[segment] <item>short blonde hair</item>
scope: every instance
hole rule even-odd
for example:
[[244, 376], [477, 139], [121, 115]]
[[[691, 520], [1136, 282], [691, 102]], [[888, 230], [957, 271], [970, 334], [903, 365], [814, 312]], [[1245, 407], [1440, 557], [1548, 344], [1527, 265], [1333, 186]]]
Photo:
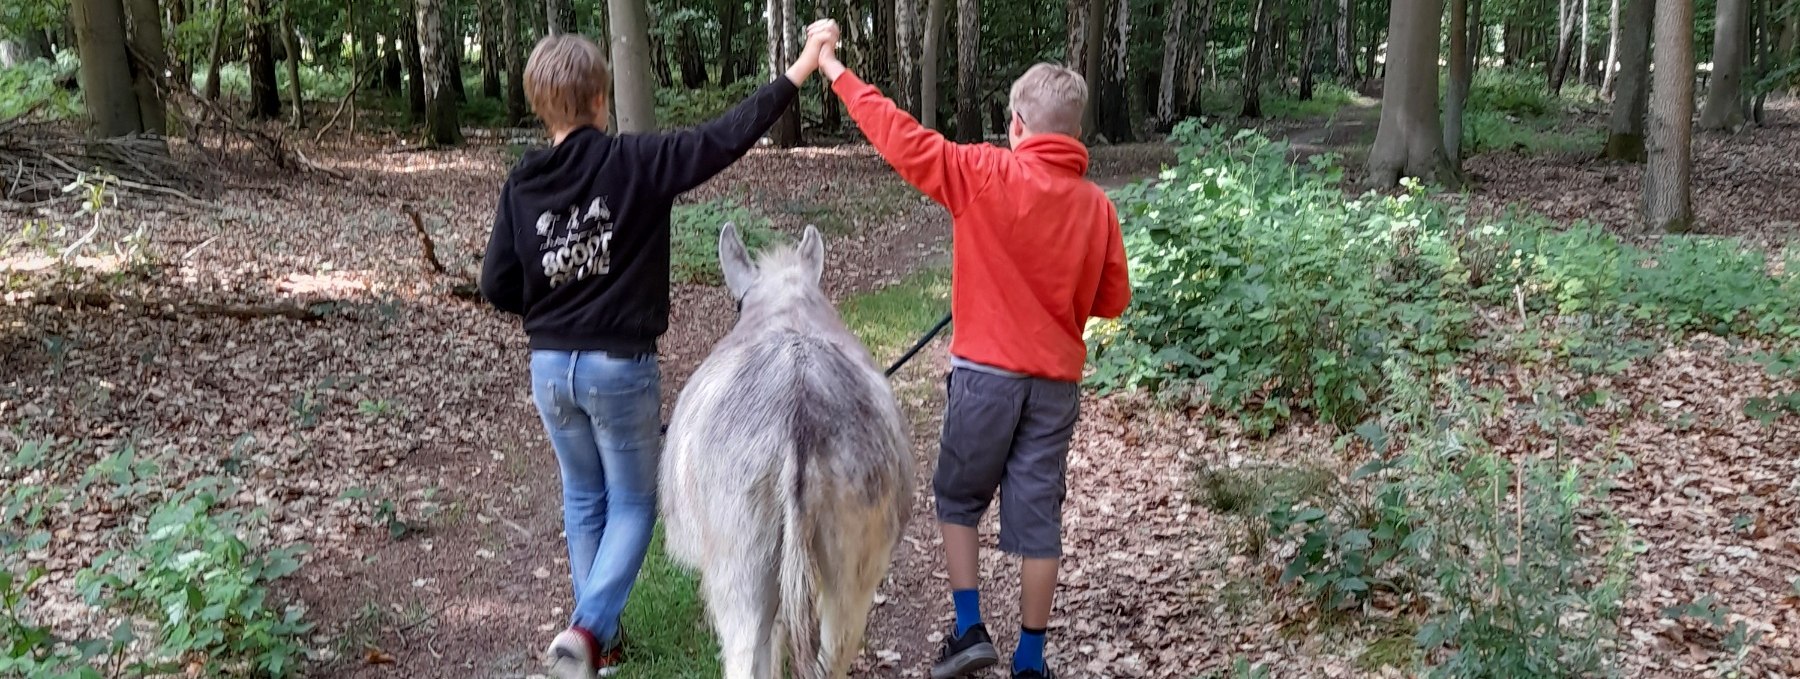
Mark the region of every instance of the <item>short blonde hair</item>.
[[1082, 131], [1081, 124], [1088, 97], [1088, 88], [1084, 78], [1071, 69], [1047, 63], [1041, 63], [1032, 67], [1013, 83], [1010, 93], [1010, 108], [1033, 133], [1053, 133], [1079, 137]]
[[580, 35], [564, 33], [545, 37], [539, 41], [530, 55], [524, 74], [524, 90], [533, 112], [551, 129], [568, 129], [591, 124], [604, 118], [606, 112], [593, 110], [595, 99], [608, 93], [611, 83], [609, 65], [602, 51], [595, 43]]

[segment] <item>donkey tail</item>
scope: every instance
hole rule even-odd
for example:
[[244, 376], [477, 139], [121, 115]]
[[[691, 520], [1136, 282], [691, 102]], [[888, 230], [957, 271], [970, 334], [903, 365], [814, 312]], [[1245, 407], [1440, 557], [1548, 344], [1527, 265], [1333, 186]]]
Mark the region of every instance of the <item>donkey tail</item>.
[[821, 658], [821, 624], [815, 593], [820, 568], [813, 548], [818, 534], [817, 515], [808, 499], [813, 490], [808, 487], [807, 481], [811, 457], [820, 451], [824, 431], [803, 397], [794, 422], [794, 451], [784, 461], [784, 520], [779, 567], [780, 605], [778, 616], [787, 635], [792, 675], [801, 679], [823, 679], [827, 673]]

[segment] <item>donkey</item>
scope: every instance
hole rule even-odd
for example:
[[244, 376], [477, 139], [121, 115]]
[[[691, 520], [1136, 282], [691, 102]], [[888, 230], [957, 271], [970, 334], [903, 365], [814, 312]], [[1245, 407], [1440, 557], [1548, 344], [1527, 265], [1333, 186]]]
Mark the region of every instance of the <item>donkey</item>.
[[793, 675], [806, 679], [846, 676], [863, 643], [869, 611], [909, 516], [914, 474], [907, 428], [890, 386], [864, 346], [847, 329], [819, 286], [825, 251], [819, 232], [809, 224], [798, 247], [780, 247], [764, 253], [753, 263], [733, 224], [720, 232], [719, 252], [724, 278], [741, 314], [733, 330], [717, 345], [680, 393], [668, 430], [659, 482], [667, 551], [676, 563], [698, 571], [711, 620], [720, 641], [726, 679], [769, 679], [782, 673], [784, 650], [791, 658]]

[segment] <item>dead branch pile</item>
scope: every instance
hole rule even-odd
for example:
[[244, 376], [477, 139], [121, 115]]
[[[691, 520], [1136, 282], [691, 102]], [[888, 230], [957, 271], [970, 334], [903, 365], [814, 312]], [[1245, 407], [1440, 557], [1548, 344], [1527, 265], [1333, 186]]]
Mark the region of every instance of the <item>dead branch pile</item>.
[[169, 154], [166, 140], [162, 137], [142, 135], [99, 140], [89, 140], [74, 136], [52, 124], [34, 120], [30, 111], [23, 115], [0, 122], [0, 206], [38, 204], [69, 196], [79, 198], [81, 194], [65, 194], [63, 189], [85, 175], [103, 171], [112, 176], [111, 187], [194, 200], [191, 194], [202, 186], [183, 165]]

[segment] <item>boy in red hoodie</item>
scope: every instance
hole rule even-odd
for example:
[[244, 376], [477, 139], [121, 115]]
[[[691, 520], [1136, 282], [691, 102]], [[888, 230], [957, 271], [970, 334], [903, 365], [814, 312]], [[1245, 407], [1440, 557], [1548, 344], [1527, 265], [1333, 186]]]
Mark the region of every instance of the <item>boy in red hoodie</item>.
[[931, 672], [934, 679], [962, 676], [995, 664], [999, 658], [979, 614], [978, 523], [998, 490], [1001, 497], [999, 548], [1022, 558], [1021, 639], [1013, 659], [1012, 677], [1051, 679], [1043, 654], [1061, 554], [1061, 515], [1068, 450], [1079, 408], [1079, 383], [1087, 352], [1082, 332], [1089, 317], [1117, 318], [1130, 300], [1127, 264], [1116, 209], [1100, 188], [1084, 178], [1090, 157], [1078, 137], [1088, 89], [1080, 74], [1048, 63], [1033, 66], [1011, 87], [1010, 151], [986, 144], [958, 145], [925, 128], [845, 67], [834, 55], [837, 25], [823, 21], [811, 30], [828, 33], [819, 66], [869, 141], [905, 180], [948, 209], [953, 218], [952, 312], [956, 321], [943, 434], [934, 486], [957, 622]]

